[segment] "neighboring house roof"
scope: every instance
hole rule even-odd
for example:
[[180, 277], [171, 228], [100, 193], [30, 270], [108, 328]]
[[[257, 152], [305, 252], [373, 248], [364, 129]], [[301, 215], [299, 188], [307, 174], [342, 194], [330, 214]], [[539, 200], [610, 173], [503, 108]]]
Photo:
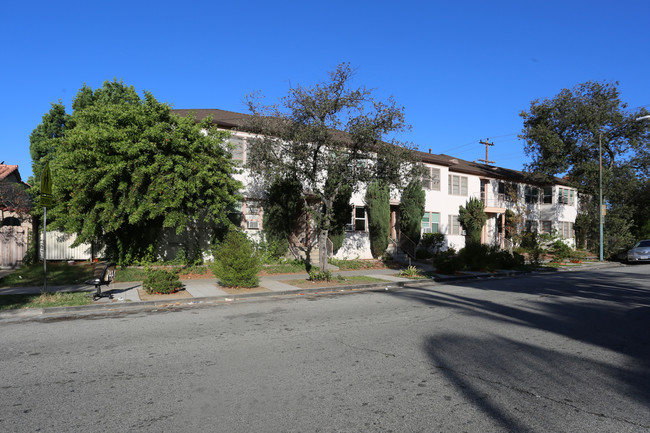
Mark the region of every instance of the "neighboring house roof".
[[[455, 157], [443, 154], [433, 154], [424, 152], [416, 151], [417, 154], [424, 163], [427, 163], [449, 167], [451, 171], [455, 172], [524, 183], [543, 185], [548, 185], [548, 180], [530, 173], [463, 160]], [[252, 115], [217, 109], [172, 109], [173, 112], [182, 116], [186, 116], [192, 111], [197, 122], [202, 120], [209, 116], [213, 116], [213, 123], [220, 127], [227, 129], [240, 128], [246, 126], [246, 121]], [[568, 181], [560, 178], [554, 177], [553, 184], [570, 185]]]
[[18, 165], [12, 165], [0, 164], [0, 180], [4, 180], [6, 179], [13, 174], [16, 179], [17, 182], [22, 182], [20, 176], [18, 169]]

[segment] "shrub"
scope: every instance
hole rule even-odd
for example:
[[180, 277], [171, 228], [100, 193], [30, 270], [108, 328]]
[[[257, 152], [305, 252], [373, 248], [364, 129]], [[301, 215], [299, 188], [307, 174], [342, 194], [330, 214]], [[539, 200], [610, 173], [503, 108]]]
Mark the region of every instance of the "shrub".
[[427, 249], [425, 249], [419, 248], [416, 252], [416, 260], [422, 260], [431, 258], [435, 255], [433, 253]]
[[420, 270], [413, 266], [410, 266], [406, 269], [404, 269], [400, 271], [399, 276], [401, 277], [412, 278], [417, 277], [421, 275]]
[[525, 259], [523, 255], [516, 253], [516, 252], [512, 254], [506, 250], [501, 250], [491, 254], [491, 267], [494, 269], [514, 269], [518, 268], [523, 267], [525, 263]]
[[444, 274], [454, 274], [459, 271], [462, 270], [463, 266], [460, 259], [456, 254], [455, 250], [451, 248], [445, 251], [441, 251], [437, 252], [434, 258], [434, 263], [437, 272]]
[[478, 243], [471, 243], [459, 251], [459, 256], [462, 264], [469, 269], [475, 271], [483, 271], [489, 269], [491, 263], [490, 254], [492, 250], [490, 246]]
[[[350, 222], [350, 215], [352, 214], [353, 208], [350, 204], [350, 200], [352, 195], [352, 186], [343, 183], [339, 188], [339, 192], [333, 203], [332, 216], [330, 223], [329, 237], [332, 243], [333, 251], [336, 252], [341, 248], [344, 242], [346, 234], [345, 229], [346, 225]], [[341, 184], [333, 179], [328, 179], [328, 190], [336, 185]]]
[[465, 239], [466, 247], [474, 245], [480, 245], [482, 229], [487, 219], [487, 216], [484, 211], [485, 207], [482, 201], [473, 197], [467, 201], [466, 206], [460, 206], [458, 219], [460, 224], [466, 232]]
[[417, 245], [420, 239], [421, 225], [422, 220], [425, 210], [425, 194], [419, 179], [413, 179], [407, 186], [402, 193], [401, 202], [399, 207], [400, 215], [400, 226], [403, 233]]
[[390, 238], [390, 192], [389, 185], [381, 181], [377, 181], [368, 185], [365, 198], [368, 214], [368, 224], [371, 252], [372, 256], [376, 258], [381, 256], [385, 251], [388, 246]]
[[157, 293], [164, 294], [174, 293], [175, 292], [182, 288], [182, 284], [177, 274], [167, 270], [159, 269], [154, 269], [152, 270], [147, 270], [145, 276], [143, 283], [143, 289], [149, 294]]
[[221, 284], [227, 287], [254, 287], [258, 286], [259, 282], [258, 274], [261, 269], [261, 264], [257, 253], [252, 243], [244, 233], [236, 230], [231, 230], [226, 236], [223, 242], [221, 242], [215, 252], [214, 262], [212, 263], [211, 268], [214, 274], [219, 280]]
[[437, 233], [425, 233], [422, 238], [421, 243], [422, 247], [428, 250], [432, 250], [434, 253], [440, 251], [444, 243], [445, 237], [444, 233], [435, 232]]
[[569, 258], [572, 253], [572, 249], [566, 244], [562, 240], [558, 240], [552, 245], [551, 250], [554, 256], [554, 261], [563, 261]]
[[266, 250], [270, 257], [276, 259], [285, 255], [289, 248], [289, 244], [288, 240], [301, 213], [302, 205], [302, 184], [295, 178], [277, 178], [270, 187], [264, 209], [263, 223], [266, 240], [268, 242]]
[[314, 281], [331, 281], [332, 277], [332, 276], [331, 272], [327, 270], [326, 271], [318, 272], [320, 271], [311, 270], [309, 273], [309, 280]]

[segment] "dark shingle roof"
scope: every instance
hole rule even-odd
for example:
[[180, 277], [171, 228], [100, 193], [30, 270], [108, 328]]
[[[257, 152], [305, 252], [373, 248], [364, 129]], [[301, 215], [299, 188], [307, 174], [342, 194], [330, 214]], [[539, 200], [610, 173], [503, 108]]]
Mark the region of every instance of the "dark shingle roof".
[[213, 116], [213, 123], [222, 128], [229, 129], [244, 126], [246, 119], [250, 118], [250, 115], [217, 109], [173, 109], [172, 111], [177, 114], [184, 117], [190, 114], [190, 112], [194, 113], [194, 117], [197, 122], [199, 122], [209, 116]]
[[[463, 160], [455, 157], [443, 154], [434, 154], [416, 151], [417, 154], [424, 163], [427, 163], [449, 167], [450, 171], [461, 173], [474, 175], [489, 178], [493, 178], [524, 183], [541, 184], [548, 184], [548, 181], [539, 176], [520, 171]], [[219, 127], [226, 129], [240, 128], [245, 127], [246, 121], [251, 115], [223, 110], [217, 109], [174, 109], [173, 112], [182, 116], [186, 116], [193, 111], [196, 121], [200, 121], [209, 116], [213, 116], [213, 122]], [[552, 181], [557, 184], [567, 185], [569, 184], [566, 180], [556, 177]]]

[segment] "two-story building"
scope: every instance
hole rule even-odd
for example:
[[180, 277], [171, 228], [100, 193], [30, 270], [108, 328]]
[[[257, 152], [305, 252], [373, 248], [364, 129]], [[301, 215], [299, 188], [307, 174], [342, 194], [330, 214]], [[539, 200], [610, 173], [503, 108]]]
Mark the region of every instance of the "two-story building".
[[[463, 232], [458, 220], [459, 206], [464, 206], [471, 196], [483, 200], [488, 218], [482, 234], [483, 243], [505, 246], [505, 213], [508, 209], [524, 216], [524, 229], [544, 233], [557, 233], [572, 246], [574, 242], [574, 225], [577, 212], [577, 191], [561, 179], [555, 178], [552, 184], [537, 182], [524, 172], [462, 160], [448, 155], [417, 152], [427, 172], [421, 182], [426, 194], [425, 212], [422, 224], [422, 233], [437, 232], [445, 234], [445, 247], [462, 248], [464, 244]], [[343, 247], [335, 254], [339, 258], [350, 257], [371, 258], [368, 230], [367, 214], [364, 201], [365, 192], [363, 188], [352, 196], [351, 203], [353, 207]], [[200, 109], [196, 110], [174, 110], [177, 114], [184, 115], [193, 112], [198, 121], [210, 115], [218, 127], [231, 131], [230, 143], [234, 145], [233, 158], [245, 165], [247, 157], [247, 139], [250, 135], [238, 129], [244, 126], [247, 115], [216, 109]], [[265, 192], [259, 188], [246, 170], [235, 176], [244, 184], [244, 199], [239, 210], [241, 214], [241, 226], [252, 238], [257, 239], [263, 230], [263, 219]], [[396, 240], [399, 236], [399, 192], [391, 199], [391, 237]], [[292, 240], [297, 243], [304, 242], [303, 236], [299, 236]]]

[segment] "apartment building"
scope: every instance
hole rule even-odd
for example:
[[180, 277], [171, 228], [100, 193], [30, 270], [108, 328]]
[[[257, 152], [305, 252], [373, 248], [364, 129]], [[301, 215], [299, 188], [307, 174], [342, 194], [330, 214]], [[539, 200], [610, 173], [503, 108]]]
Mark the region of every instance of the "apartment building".
[[[445, 248], [451, 247], [458, 249], [464, 247], [464, 234], [458, 221], [459, 207], [465, 205], [472, 196], [483, 201], [488, 219], [483, 229], [482, 238], [483, 243], [505, 246], [505, 212], [510, 210], [523, 216], [523, 229], [543, 233], [558, 233], [569, 245], [574, 246], [574, 225], [577, 214], [578, 198], [577, 191], [563, 179], [555, 178], [552, 183], [538, 181], [524, 172], [467, 161], [447, 155], [417, 152], [427, 173], [421, 180], [426, 194], [425, 212], [421, 225], [423, 233], [438, 232], [445, 234]], [[352, 210], [343, 247], [335, 254], [337, 258], [371, 258], [367, 216], [364, 200], [365, 192], [363, 188], [351, 197]], [[265, 193], [245, 169], [235, 177], [244, 184], [244, 199], [239, 210], [241, 214], [241, 226], [253, 239], [258, 239], [263, 231], [263, 217]], [[210, 115], [219, 128], [231, 130], [230, 142], [234, 145], [233, 158], [245, 165], [247, 153], [246, 141], [250, 134], [236, 130], [242, 126], [247, 115], [216, 109], [174, 110], [177, 114], [184, 115], [193, 112], [198, 121]], [[391, 238], [399, 239], [399, 205], [400, 191], [395, 191], [391, 200]], [[291, 242], [297, 245], [318, 241], [307, 234], [308, 239], [297, 235]]]

